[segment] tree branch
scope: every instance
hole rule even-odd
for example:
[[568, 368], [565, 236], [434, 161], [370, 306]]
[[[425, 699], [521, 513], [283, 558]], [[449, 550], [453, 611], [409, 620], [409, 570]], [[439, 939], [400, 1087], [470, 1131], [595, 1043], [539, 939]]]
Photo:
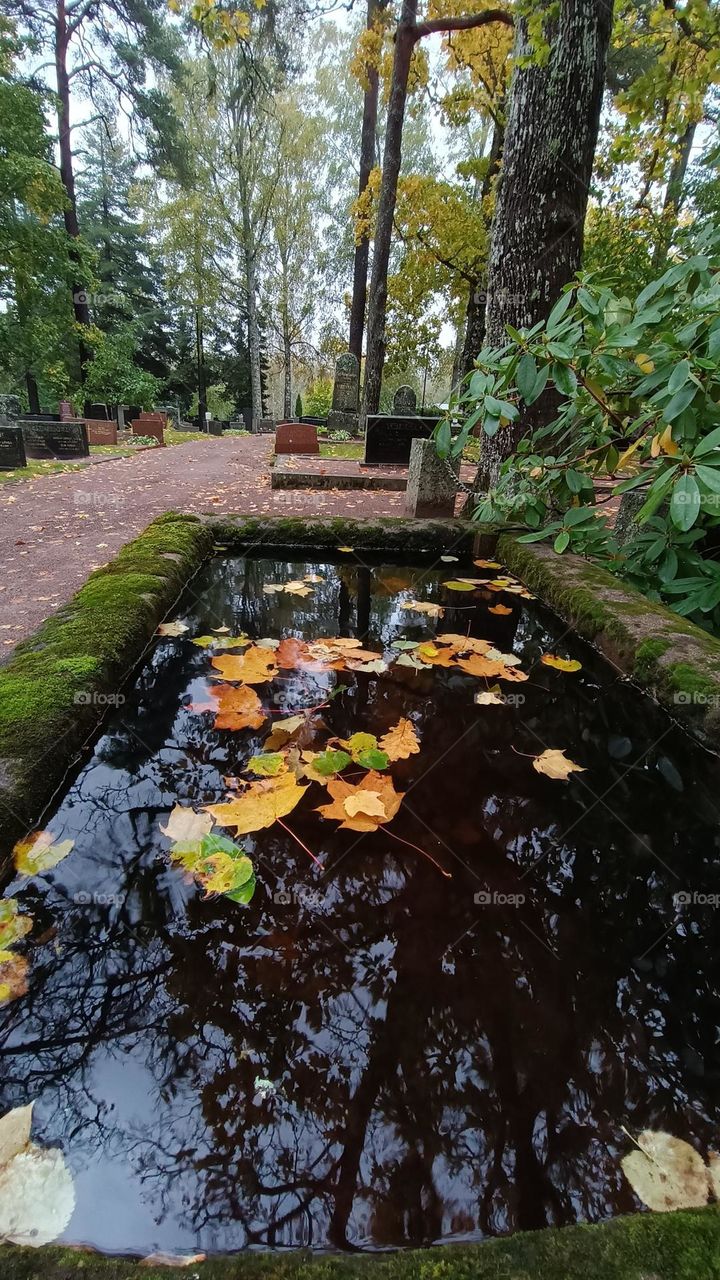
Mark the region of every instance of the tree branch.
[[500, 22], [512, 27], [515, 25], [513, 15], [505, 9], [489, 9], [479, 13], [456, 17], [450, 16], [424, 21], [416, 24], [414, 30], [414, 39], [418, 40], [432, 34], [475, 29], [493, 22]]

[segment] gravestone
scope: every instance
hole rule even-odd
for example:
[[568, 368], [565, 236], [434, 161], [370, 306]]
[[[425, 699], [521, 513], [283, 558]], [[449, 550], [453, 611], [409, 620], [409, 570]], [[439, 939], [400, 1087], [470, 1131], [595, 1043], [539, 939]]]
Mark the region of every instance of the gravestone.
[[405, 510], [408, 515], [424, 518], [440, 518], [453, 516], [457, 492], [457, 479], [459, 475], [460, 459], [441, 459], [438, 455], [434, 442], [428, 439], [417, 438], [412, 441], [405, 501]]
[[408, 385], [401, 385], [395, 392], [393, 399], [393, 413], [399, 416], [408, 416], [417, 412], [417, 395], [414, 389]]
[[168, 426], [171, 426], [179, 430], [180, 416], [177, 406], [171, 405], [159, 405], [158, 409], [166, 418]]
[[84, 418], [94, 420], [110, 420], [110, 415], [107, 404], [99, 403], [85, 402], [84, 409]]
[[252, 409], [251, 405], [241, 408], [240, 412], [245, 424], [245, 429], [248, 431], [252, 431], [253, 420]]
[[316, 427], [311, 424], [285, 422], [278, 424], [275, 435], [275, 454], [319, 454], [319, 447]]
[[22, 411], [19, 397], [13, 394], [4, 393], [0, 395], [0, 424], [5, 425], [14, 425], [17, 421]]
[[0, 430], [0, 470], [9, 470], [27, 466], [22, 430], [19, 426], [1, 425]]
[[84, 421], [77, 420], [70, 422], [50, 421], [39, 419], [23, 419], [20, 424], [27, 456], [36, 459], [46, 459], [63, 460], [89, 456], [87, 431]]
[[148, 413], [141, 413], [131, 424], [131, 431], [134, 436], [148, 436], [154, 438], [158, 441], [159, 445], [164, 446], [164, 428], [166, 420], [162, 414]]
[[440, 418], [391, 415], [367, 415], [364, 466], [392, 465], [409, 466], [412, 440], [416, 438], [430, 438]]
[[223, 435], [224, 425], [220, 420], [208, 419], [207, 422], [207, 433], [214, 436], [219, 436]]
[[325, 427], [327, 422], [327, 418], [308, 416], [301, 416], [298, 422], [311, 425], [318, 427]]
[[88, 444], [92, 446], [118, 445], [118, 431], [116, 422], [99, 419], [85, 419], [85, 423], [87, 430]]
[[59, 416], [62, 421], [74, 419], [76, 415], [74, 413], [71, 405], [68, 401], [62, 400], [59, 405]]
[[255, 433], [266, 434], [272, 434], [275, 430], [276, 424], [275, 420], [271, 418], [265, 419], [254, 419], [253, 430]]
[[359, 387], [360, 373], [358, 360], [354, 354], [348, 352], [339, 356], [336, 361], [332, 405], [327, 421], [327, 427], [330, 432], [343, 431], [356, 436], [359, 426]]

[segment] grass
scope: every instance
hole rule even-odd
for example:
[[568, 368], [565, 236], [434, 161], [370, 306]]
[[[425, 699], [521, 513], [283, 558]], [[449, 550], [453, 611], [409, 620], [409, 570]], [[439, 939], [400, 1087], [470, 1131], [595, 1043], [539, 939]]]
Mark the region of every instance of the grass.
[[[4, 471], [0, 470], [0, 485], [20, 482], [62, 472], [82, 470], [87, 463], [77, 462], [28, 459], [27, 466]], [[137, 446], [126, 444], [90, 446], [90, 458], [106, 457], [113, 458], [134, 456], [138, 451]], [[198, 432], [183, 432], [168, 428], [165, 432], [165, 442], [169, 447], [199, 440]], [[248, 434], [241, 432], [227, 433], [228, 434]]]
[[320, 440], [320, 455], [324, 457], [330, 457], [340, 459], [362, 459], [364, 455], [364, 444], [360, 441], [351, 441], [331, 443], [326, 443]]
[[82, 464], [71, 463], [46, 460], [28, 460], [27, 466], [23, 468], [17, 468], [10, 470], [0, 470], [0, 485], [24, 480], [33, 479], [46, 475], [66, 471], [76, 471], [82, 469]]

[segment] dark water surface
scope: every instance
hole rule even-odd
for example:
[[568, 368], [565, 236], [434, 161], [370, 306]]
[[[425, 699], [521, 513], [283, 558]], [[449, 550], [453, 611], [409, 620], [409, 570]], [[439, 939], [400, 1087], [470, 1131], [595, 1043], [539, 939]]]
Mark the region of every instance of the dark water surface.
[[[377, 1247], [413, 1245], [603, 1218], [638, 1207], [618, 1165], [630, 1144], [621, 1129], [664, 1128], [705, 1150], [717, 1142], [720, 1101], [717, 968], [719, 766], [533, 601], [449, 592], [439, 584], [456, 573], [481, 574], [466, 565], [364, 567], [348, 554], [343, 565], [216, 558], [177, 613], [190, 627], [186, 637], [161, 641], [48, 825], [77, 845], [53, 871], [5, 887], [36, 920], [25, 946], [32, 968], [28, 995], [0, 1008], [0, 1112], [36, 1098], [35, 1140], [62, 1147], [77, 1183], [77, 1208], [64, 1238], [112, 1251], [233, 1250], [246, 1246]], [[286, 822], [326, 866], [322, 873], [279, 825], [242, 840], [258, 868], [258, 889], [249, 906], [209, 899], [170, 864], [160, 826], [176, 801], [198, 806], [224, 798], [223, 775], [240, 773], [269, 731], [215, 732], [212, 715], [188, 705], [206, 702], [210, 655], [189, 640], [223, 624], [256, 637], [359, 635], [378, 651], [398, 638], [468, 630], [520, 655], [530, 681], [501, 687], [523, 703], [477, 707], [472, 697], [486, 683], [457, 671], [396, 668], [384, 675], [286, 673], [260, 696], [287, 710], [316, 703], [337, 680], [350, 687], [321, 712], [330, 734], [383, 733], [403, 715], [413, 719], [422, 753], [392, 766], [396, 787], [408, 794], [389, 830], [427, 851], [453, 875], [445, 880], [425, 858], [381, 831], [361, 837], [317, 816], [324, 791], [315, 783]], [[588, 771], [565, 783], [538, 776], [528, 756], [557, 746]], [[307, 599], [262, 594], [262, 585], [312, 572], [325, 578]], [[547, 650], [581, 659], [583, 670], [569, 675], [536, 664]], [[439, 623], [401, 607], [411, 597], [448, 603]], [[508, 617], [487, 613], [499, 599], [513, 609]]]

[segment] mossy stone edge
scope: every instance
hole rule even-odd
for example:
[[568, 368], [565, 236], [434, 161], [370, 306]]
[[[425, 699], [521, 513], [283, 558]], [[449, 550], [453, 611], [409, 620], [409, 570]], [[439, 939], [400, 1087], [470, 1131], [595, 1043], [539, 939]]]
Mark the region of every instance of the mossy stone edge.
[[513, 535], [503, 534], [497, 542], [497, 558], [582, 636], [593, 643], [617, 667], [664, 705], [693, 735], [715, 750], [720, 749], [720, 641], [660, 604], [654, 603], [607, 571], [575, 555], [558, 555], [546, 544], [522, 544]]
[[212, 548], [212, 533], [194, 517], [163, 517], [150, 525], [141, 536], [126, 545], [109, 564], [94, 572], [71, 600], [16, 649], [10, 662], [0, 670], [0, 813], [4, 846], [34, 825], [108, 709], [107, 694], [118, 690], [137, 664], [155, 630]]
[[235, 1280], [720, 1280], [720, 1212], [714, 1205], [704, 1209], [662, 1214], [643, 1213], [598, 1224], [543, 1229], [467, 1246], [449, 1245], [426, 1249], [359, 1255], [311, 1255], [306, 1252], [250, 1253], [215, 1258], [187, 1267], [139, 1265], [137, 1261], [54, 1247], [37, 1250], [0, 1246], [0, 1276], [5, 1280], [104, 1280]]

